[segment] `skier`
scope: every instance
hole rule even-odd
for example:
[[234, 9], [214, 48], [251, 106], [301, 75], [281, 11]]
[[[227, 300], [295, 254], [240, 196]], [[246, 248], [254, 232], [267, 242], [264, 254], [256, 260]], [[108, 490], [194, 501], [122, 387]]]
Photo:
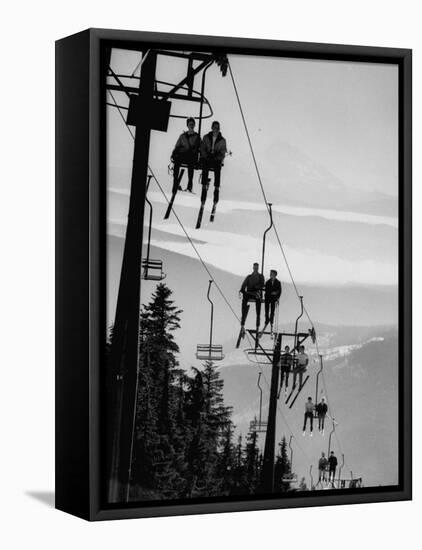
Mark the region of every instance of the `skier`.
[[259, 330], [262, 295], [262, 290], [264, 286], [265, 282], [263, 275], [258, 272], [259, 268], [259, 264], [255, 262], [253, 265], [253, 272], [247, 276], [243, 282], [238, 296], [242, 297], [241, 333], [244, 334], [244, 327], [248, 311], [248, 301], [255, 301], [256, 309], [256, 323], [257, 331]]
[[312, 397], [308, 397], [308, 399], [305, 405], [304, 423], [303, 426], [303, 435], [307, 434], [306, 433], [306, 428], [307, 420], [309, 417], [310, 421], [310, 434], [312, 438], [313, 430], [313, 419], [314, 409], [315, 407], [313, 402], [312, 401]]
[[322, 397], [320, 402], [316, 406], [316, 410], [318, 418], [318, 429], [324, 436], [324, 425], [325, 419], [328, 409], [328, 407], [324, 397]]
[[280, 390], [283, 386], [283, 382], [285, 381], [285, 392], [287, 395], [288, 387], [288, 381], [293, 359], [292, 355], [290, 352], [290, 346], [286, 345], [283, 353], [280, 357], [280, 369], [281, 373], [280, 386]]
[[181, 164], [186, 164], [188, 173], [188, 184], [186, 190], [192, 193], [193, 191], [193, 181], [194, 169], [198, 161], [198, 157], [201, 141], [199, 134], [194, 131], [195, 125], [195, 119], [189, 117], [186, 122], [188, 130], [180, 135], [172, 152], [172, 159], [174, 163], [173, 178], [173, 193], [182, 189], [178, 184], [179, 172]]
[[328, 464], [328, 461], [326, 457], [324, 452], [322, 452], [321, 457], [319, 460], [318, 464], [319, 474], [319, 482], [324, 481], [326, 481], [326, 472]]
[[227, 150], [226, 139], [221, 135], [219, 122], [214, 121], [211, 128], [211, 132], [205, 135], [200, 146], [200, 162], [202, 166], [202, 188], [201, 203], [205, 203], [207, 192], [209, 171], [214, 170], [214, 186], [213, 209], [215, 212], [215, 206], [218, 202], [221, 177], [221, 170]]
[[302, 344], [299, 348], [299, 352], [297, 356], [296, 362], [296, 366], [294, 368], [294, 372], [293, 387], [295, 388], [296, 386], [297, 374], [299, 374], [299, 388], [301, 388], [303, 383], [303, 374], [306, 372], [309, 361], [308, 355], [305, 352], [305, 348]]
[[336, 457], [333, 450], [332, 450], [328, 459], [329, 467], [329, 481], [332, 481], [334, 484], [336, 470], [338, 462]]
[[274, 317], [275, 311], [275, 307], [281, 295], [282, 291], [281, 283], [277, 278], [277, 271], [273, 269], [270, 272], [270, 277], [265, 284], [265, 326], [267, 326], [270, 322], [271, 326], [271, 333], [273, 330]]

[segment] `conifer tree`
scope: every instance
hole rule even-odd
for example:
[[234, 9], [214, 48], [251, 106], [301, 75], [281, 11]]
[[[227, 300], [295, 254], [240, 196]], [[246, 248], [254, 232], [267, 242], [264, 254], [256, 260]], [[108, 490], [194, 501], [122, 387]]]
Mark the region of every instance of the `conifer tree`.
[[288, 457], [287, 450], [287, 443], [284, 435], [279, 445], [279, 451], [277, 455], [275, 463], [274, 480], [274, 486], [276, 491], [287, 491], [290, 487], [290, 483], [282, 480], [289, 477], [291, 473], [291, 466], [290, 461]]
[[176, 307], [171, 299], [172, 291], [164, 284], [160, 283], [153, 294], [150, 303], [142, 309], [140, 321], [140, 346], [138, 382], [137, 409], [135, 431], [136, 444], [134, 448], [133, 482], [150, 489], [167, 498], [177, 497], [182, 490], [185, 482], [182, 476], [184, 456], [183, 437], [175, 428], [177, 412], [177, 389], [175, 380], [179, 373], [176, 355], [179, 349], [174, 339], [173, 332], [180, 327], [180, 315], [182, 311]]

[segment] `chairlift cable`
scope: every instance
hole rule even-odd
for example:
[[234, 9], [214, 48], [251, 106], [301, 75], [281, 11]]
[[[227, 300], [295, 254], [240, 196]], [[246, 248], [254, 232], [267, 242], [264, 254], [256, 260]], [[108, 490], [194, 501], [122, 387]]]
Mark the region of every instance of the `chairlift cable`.
[[[177, 221], [201, 263], [204, 269], [212, 280], [221, 296], [238, 322], [240, 322], [240, 319], [218, 284], [202, 257], [175, 210], [173, 208], [173, 213]], [[111, 91], [108, 90], [113, 102], [117, 108], [120, 115], [133, 140], [135, 138], [134, 133], [128, 125], [124, 116]], [[300, 296], [297, 289], [280, 240], [277, 231], [275, 224], [274, 229], [290, 275], [295, 290], [298, 297]], [[168, 204], [170, 202], [166, 194], [150, 165], [147, 166], [158, 187]], [[285, 417], [277, 404], [277, 412], [289, 431], [292, 436], [293, 432]], [[309, 455], [304, 450], [295, 437], [297, 446], [308, 461], [310, 459]], [[263, 371], [260, 363], [259, 367], [262, 372], [263, 378], [269, 389], [269, 384]], [[313, 324], [305, 307], [303, 308], [312, 326]], [[266, 201], [265, 191], [261, 183], [261, 186], [265, 201]], [[252, 344], [250, 336], [247, 334], [250, 346]], [[256, 165], [257, 172], [260, 178], [258, 167], [256, 163]], [[249, 136], [248, 136], [252, 152], [253, 151]], [[231, 67], [229, 63], [230, 74], [232, 75]], [[319, 346], [316, 341], [317, 351]], [[255, 163], [255, 156], [253, 155]], [[245, 126], [246, 129], [246, 121]]]
[[[266, 207], [270, 215], [270, 209], [265, 190], [258, 164], [255, 154], [247, 123], [234, 76], [230, 61], [228, 66], [241, 116], [249, 146], [252, 158], [255, 168], [258, 180]], [[292, 273], [286, 254], [277, 230], [276, 224], [274, 224], [274, 231], [283, 257], [293, 286], [299, 300], [300, 298], [300, 294]], [[303, 305], [304, 311], [313, 329], [314, 328], [314, 324], [305, 305]], [[318, 355], [320, 354], [317, 335], [315, 333], [315, 344]], [[328, 394], [326, 387], [324, 376], [324, 372], [322, 375], [323, 383], [328, 400]]]
[[[256, 158], [250, 135], [237, 87], [230, 61], [228, 65], [235, 93], [244, 127], [254, 165], [265, 204], [268, 211], [269, 211], [269, 207], [267, 198], [262, 179]], [[293, 286], [299, 300], [300, 294], [295, 281], [283, 246], [277, 230], [276, 224], [274, 224], [274, 231], [283, 257]], [[304, 310], [312, 327], [314, 327], [312, 320], [305, 306]]]

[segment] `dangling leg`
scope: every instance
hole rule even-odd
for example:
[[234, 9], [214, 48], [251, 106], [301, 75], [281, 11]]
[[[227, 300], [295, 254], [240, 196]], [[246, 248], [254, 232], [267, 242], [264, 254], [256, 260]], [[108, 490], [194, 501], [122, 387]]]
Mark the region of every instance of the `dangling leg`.
[[256, 300], [256, 325], [257, 335], [258, 335], [260, 323], [261, 302], [261, 301], [260, 297], [259, 299], [258, 297]]
[[265, 299], [265, 327], [270, 321], [270, 303], [269, 299]]
[[196, 226], [196, 229], [199, 229], [201, 225], [204, 208], [206, 201], [209, 182], [208, 181], [208, 175], [209, 173], [208, 168], [203, 168], [201, 179], [202, 190], [201, 193], [201, 203]]
[[172, 192], [174, 193], [178, 190], [182, 190], [181, 183], [182, 178], [183, 178], [184, 171], [183, 169], [180, 173], [180, 161], [178, 161], [174, 163], [173, 176], [173, 188]]
[[188, 180], [187, 191], [192, 193], [193, 191], [193, 183], [194, 169], [194, 165], [192, 164], [188, 164]]
[[249, 309], [248, 304], [247, 294], [245, 293], [244, 292], [242, 299], [242, 310], [241, 325], [244, 326], [245, 324]]
[[280, 375], [280, 383], [279, 387], [278, 396], [280, 395], [283, 385], [285, 373], [283, 370], [281, 370]]
[[216, 206], [219, 200], [219, 193], [221, 177], [221, 166], [218, 164], [214, 164], [214, 187], [213, 204], [210, 219], [211, 222], [215, 221], [214, 220], [216, 210]]
[[176, 195], [178, 190], [181, 189], [180, 182], [182, 178], [184, 173], [184, 169], [180, 170], [180, 162], [175, 162], [173, 170], [173, 178], [172, 195], [167, 209], [165, 214], [164, 219], [168, 219], [170, 215]]
[[246, 293], [243, 293], [241, 311], [241, 326], [240, 331], [237, 342], [236, 343], [236, 348], [238, 348], [240, 344], [241, 339], [244, 338], [245, 334], [245, 329], [244, 327], [249, 310], [247, 295]]
[[173, 193], [177, 192], [179, 183], [179, 179], [180, 163], [178, 162], [174, 162], [173, 171], [173, 182], [172, 193]]
[[273, 333], [274, 318], [275, 312], [276, 301], [272, 300], [270, 302], [270, 319], [271, 329], [271, 333]]

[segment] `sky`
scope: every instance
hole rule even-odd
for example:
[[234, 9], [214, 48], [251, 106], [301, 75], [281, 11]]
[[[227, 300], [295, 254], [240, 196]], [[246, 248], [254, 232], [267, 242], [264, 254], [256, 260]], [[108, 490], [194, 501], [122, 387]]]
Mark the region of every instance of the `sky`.
[[[398, 93], [397, 69], [394, 65], [228, 55], [250, 134], [267, 200], [273, 204], [274, 220], [296, 282], [300, 284], [390, 286], [397, 289], [398, 275], [397, 261], [398, 249], [397, 107]], [[198, 241], [196, 247], [208, 265], [242, 277], [251, 271], [251, 264], [261, 258], [262, 236], [269, 221], [230, 76], [223, 77], [215, 65], [208, 70], [205, 93], [214, 112], [212, 118], [203, 122], [203, 132], [208, 130], [211, 120], [218, 119], [230, 151], [223, 168], [220, 197], [215, 224], [209, 221], [211, 188], [201, 229], [195, 230], [200, 191], [197, 172], [194, 181], [194, 195], [179, 193], [173, 206], [186, 231]], [[152, 244], [157, 248], [195, 259], [196, 253], [184, 238], [183, 232], [173, 214], [165, 222], [163, 218], [173, 179], [168, 170], [171, 152], [178, 135], [185, 129], [185, 119], [171, 118], [167, 132], [152, 131], [149, 162], [161, 187], [152, 181], [148, 194], [154, 208]], [[108, 106], [108, 233], [120, 238], [124, 236], [128, 209], [133, 149], [133, 141], [116, 108]], [[177, 82], [185, 77], [186, 61], [171, 57], [158, 56], [156, 79], [160, 81]], [[274, 233], [269, 231], [266, 244], [266, 266], [277, 269], [282, 282], [291, 278]], [[141, 53], [114, 49], [110, 60], [113, 70], [120, 75], [131, 75], [141, 60]], [[171, 107], [171, 115], [198, 115], [198, 104], [174, 100]], [[119, 105], [127, 105], [127, 98], [122, 92], [112, 92]], [[137, 85], [137, 81], [121, 77], [126, 84]], [[193, 88], [198, 89], [201, 80], [197, 78]], [[109, 307], [109, 320], [113, 319], [113, 310]]]
[[[386, 64], [268, 58], [230, 55], [230, 61], [243, 107], [255, 146], [258, 150], [267, 149], [275, 142], [282, 141], [300, 149], [304, 155], [316, 160], [347, 186], [386, 193], [397, 197], [397, 116], [398, 94], [397, 66]], [[204, 121], [204, 128], [208, 131], [210, 121], [215, 118], [220, 121], [222, 131], [234, 156], [233, 164], [247, 153], [246, 141], [230, 76], [222, 77], [217, 67], [213, 66], [207, 73], [206, 95], [212, 104], [214, 118]], [[184, 61], [161, 57], [158, 62], [157, 79], [174, 82], [182, 79], [185, 71]], [[183, 119], [172, 119], [167, 134], [153, 132], [152, 148], [165, 150], [169, 154], [177, 134], [185, 129]], [[131, 74], [141, 54], [113, 49], [112, 66], [122, 74]], [[198, 115], [198, 105], [177, 101], [172, 104], [172, 114]], [[116, 117], [110, 120], [112, 132], [120, 135], [127, 132]], [[110, 158], [111, 165], [118, 165], [123, 152], [113, 149]], [[196, 89], [201, 85], [198, 78]]]

